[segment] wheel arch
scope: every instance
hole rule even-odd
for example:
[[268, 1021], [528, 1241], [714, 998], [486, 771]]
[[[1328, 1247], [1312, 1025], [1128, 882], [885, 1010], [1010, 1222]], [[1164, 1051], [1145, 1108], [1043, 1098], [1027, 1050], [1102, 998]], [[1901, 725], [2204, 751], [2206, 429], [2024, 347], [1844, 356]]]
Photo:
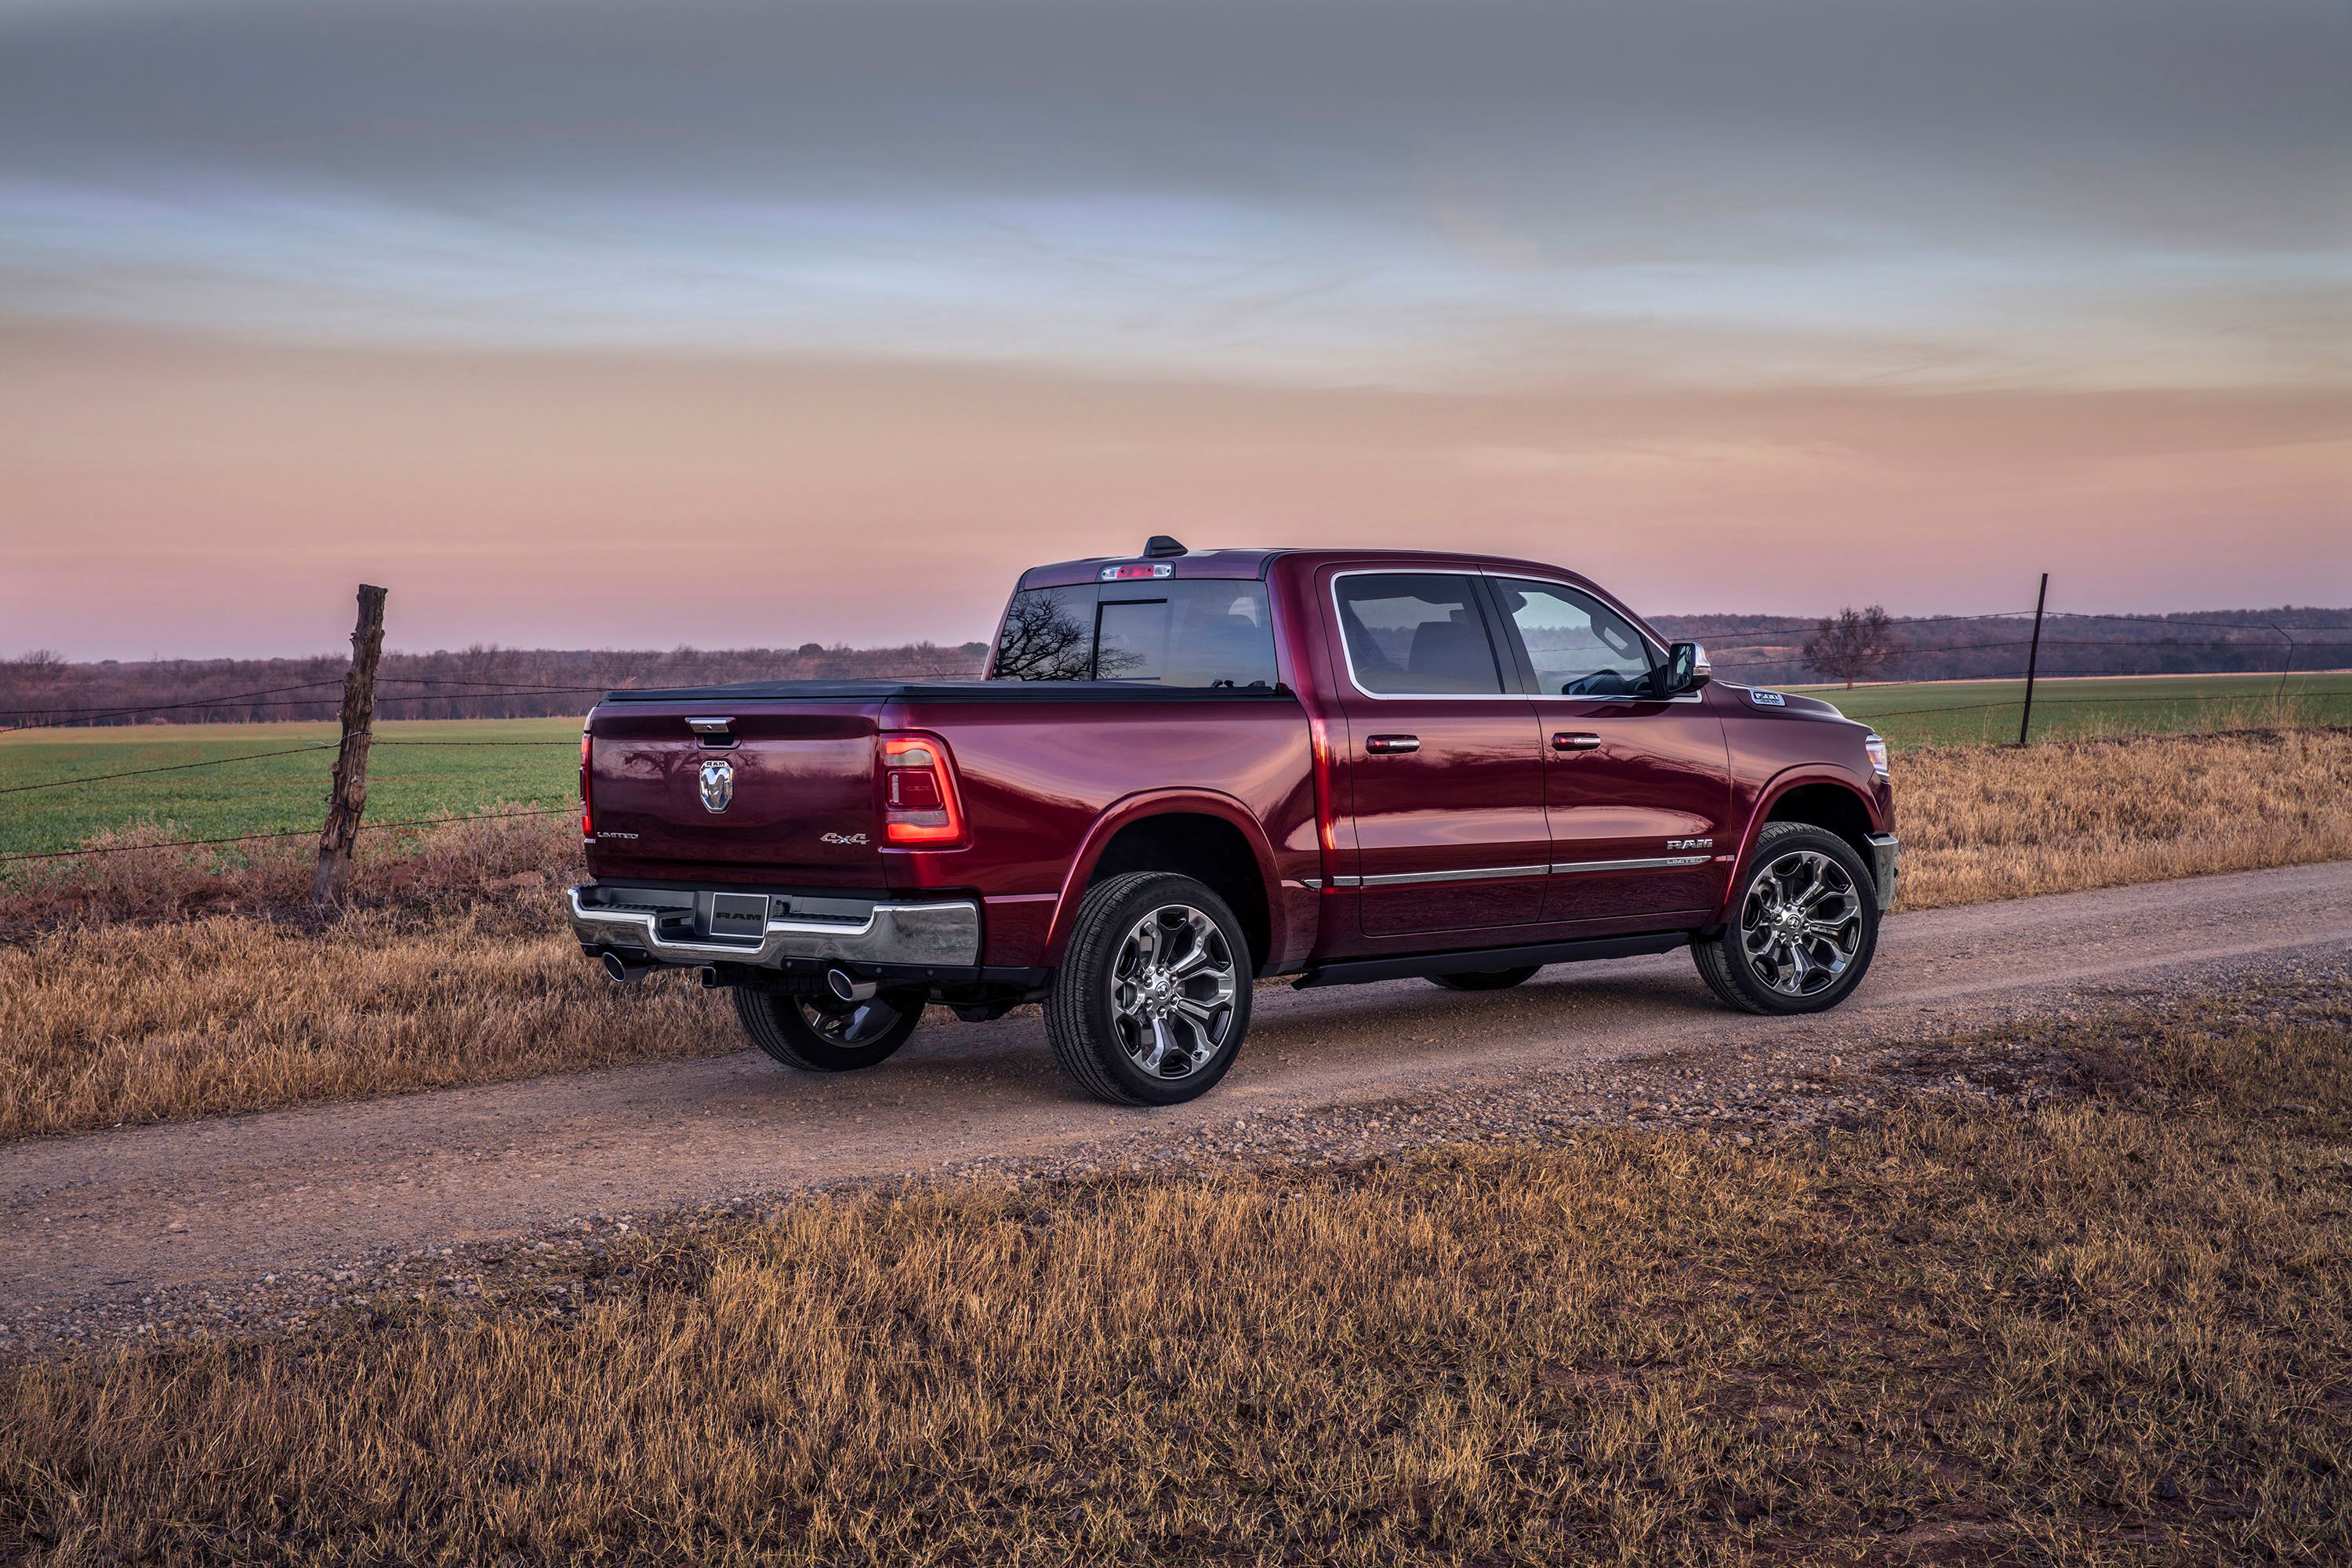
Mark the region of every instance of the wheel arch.
[[1280, 885], [1272, 847], [1262, 824], [1238, 801], [1213, 791], [1153, 791], [1117, 801], [1097, 819], [1080, 846], [1061, 888], [1043, 952], [1043, 963], [1056, 967], [1065, 956], [1079, 903], [1091, 887], [1108, 877], [1141, 870], [1162, 870], [1196, 878], [1223, 898], [1243, 927], [1251, 950], [1253, 973], [1263, 972], [1273, 953], [1285, 949], [1284, 913], [1271, 890]]
[[1742, 836], [1740, 847], [1717, 921], [1727, 920], [1738, 894], [1756, 841], [1767, 825], [1791, 820], [1823, 828], [1852, 847], [1866, 869], [1874, 864], [1868, 836], [1878, 830], [1878, 818], [1870, 795], [1842, 772], [1800, 765], [1775, 776], [1759, 794]]

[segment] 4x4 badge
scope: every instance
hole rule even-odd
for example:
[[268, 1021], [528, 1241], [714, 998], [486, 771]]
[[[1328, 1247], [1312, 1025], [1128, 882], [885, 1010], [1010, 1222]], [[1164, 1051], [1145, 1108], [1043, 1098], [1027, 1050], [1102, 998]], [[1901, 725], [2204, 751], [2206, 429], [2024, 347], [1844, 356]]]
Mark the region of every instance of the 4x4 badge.
[[732, 799], [734, 772], [730, 763], [724, 760], [712, 760], [702, 763], [699, 776], [699, 792], [701, 802], [707, 810], [716, 814], [725, 811]]

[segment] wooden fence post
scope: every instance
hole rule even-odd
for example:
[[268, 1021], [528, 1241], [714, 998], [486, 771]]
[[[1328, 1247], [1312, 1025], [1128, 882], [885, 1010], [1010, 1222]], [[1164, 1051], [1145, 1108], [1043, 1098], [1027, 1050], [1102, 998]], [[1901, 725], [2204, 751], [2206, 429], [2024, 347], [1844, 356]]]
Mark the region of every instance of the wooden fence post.
[[375, 688], [383, 638], [386, 589], [363, 584], [358, 590], [358, 619], [352, 637], [353, 658], [345, 680], [341, 713], [341, 742], [328, 800], [328, 811], [321, 835], [312, 897], [314, 904], [326, 905], [337, 901], [349, 880], [352, 848], [365, 803], [367, 763], [372, 731]]

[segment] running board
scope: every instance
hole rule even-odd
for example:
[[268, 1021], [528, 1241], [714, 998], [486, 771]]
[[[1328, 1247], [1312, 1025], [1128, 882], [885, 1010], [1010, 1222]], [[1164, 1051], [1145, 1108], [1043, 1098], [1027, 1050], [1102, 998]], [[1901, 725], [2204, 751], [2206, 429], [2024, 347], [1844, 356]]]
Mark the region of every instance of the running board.
[[1521, 946], [1336, 962], [1309, 970], [1292, 984], [1296, 989], [1524, 967], [1662, 953], [1687, 945], [1693, 933], [1686, 931]]

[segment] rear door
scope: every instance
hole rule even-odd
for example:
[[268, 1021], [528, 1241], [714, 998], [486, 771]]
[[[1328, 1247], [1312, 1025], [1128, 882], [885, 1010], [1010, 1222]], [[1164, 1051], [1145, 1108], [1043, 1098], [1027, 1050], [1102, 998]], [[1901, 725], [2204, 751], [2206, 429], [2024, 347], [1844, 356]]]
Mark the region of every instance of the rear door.
[[1480, 574], [1461, 571], [1342, 571], [1328, 573], [1321, 588], [1333, 610], [1342, 678], [1339, 698], [1349, 721], [1348, 785], [1359, 856], [1360, 930], [1366, 936], [1387, 937], [1480, 931], [1533, 923], [1541, 914], [1550, 847], [1535, 716], [1489, 611]]
[[1652, 685], [1663, 655], [1627, 618], [1592, 594], [1561, 582], [1496, 574], [1492, 579], [1508, 644], [1529, 689], [1542, 740], [1553, 868], [1543, 917], [1546, 921], [1622, 919], [1709, 910], [1716, 906], [1738, 838], [1728, 826], [1731, 791], [1727, 744], [1721, 722], [1696, 693], [1662, 700]]

